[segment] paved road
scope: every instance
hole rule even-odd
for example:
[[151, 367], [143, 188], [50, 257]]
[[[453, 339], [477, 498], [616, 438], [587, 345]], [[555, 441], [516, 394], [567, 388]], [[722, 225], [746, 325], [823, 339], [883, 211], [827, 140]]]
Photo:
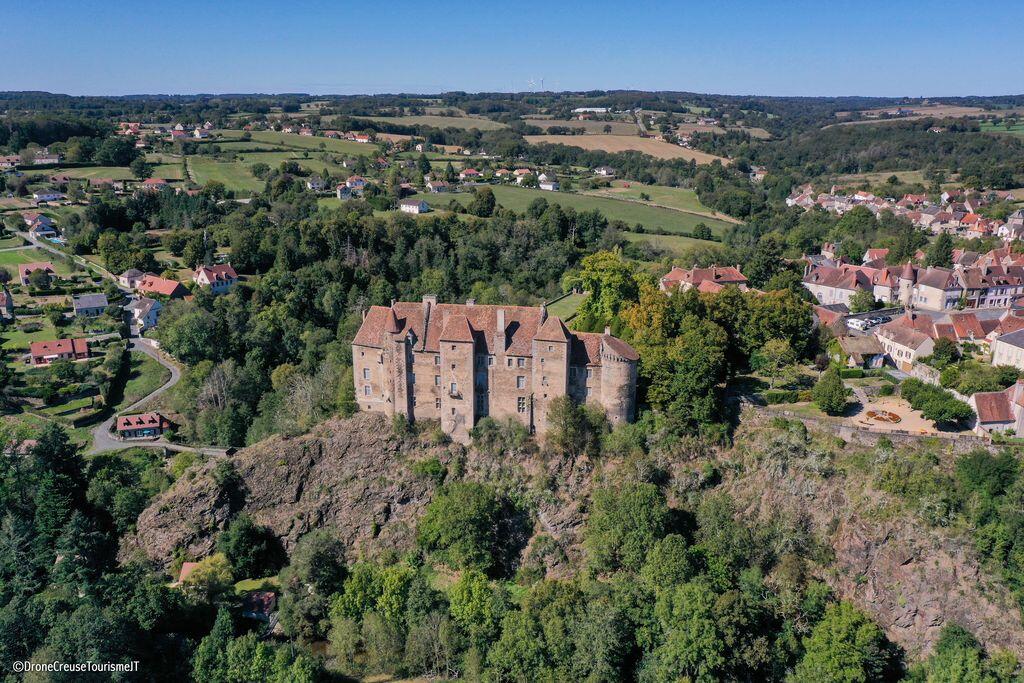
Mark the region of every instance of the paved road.
[[[140, 406], [164, 393], [179, 382], [181, 377], [180, 369], [157, 351], [150, 340], [140, 337], [129, 339], [129, 349], [134, 352], [140, 352], [152, 357], [169, 370], [171, 374], [167, 382], [153, 392], [121, 410], [120, 413], [129, 413]], [[171, 447], [178, 451], [177, 445], [169, 443], [162, 439], [128, 444], [111, 436], [111, 429], [116, 418], [116, 413], [92, 429], [93, 444], [90, 452], [94, 453], [109, 450], [120, 450], [129, 445], [155, 448]], [[184, 450], [199, 450], [186, 448]]]

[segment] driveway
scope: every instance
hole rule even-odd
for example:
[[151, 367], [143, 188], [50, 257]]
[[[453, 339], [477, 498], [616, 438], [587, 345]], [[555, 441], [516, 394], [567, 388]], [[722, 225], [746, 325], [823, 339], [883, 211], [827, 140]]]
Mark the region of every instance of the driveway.
[[[128, 347], [131, 352], [143, 353], [153, 358], [170, 371], [170, 377], [168, 381], [151, 393], [132, 404], [122, 409], [119, 413], [130, 413], [144, 404], [161, 395], [179, 382], [181, 377], [181, 373], [179, 367], [165, 358], [154, 346], [151, 340], [144, 338], [138, 337], [130, 339]], [[126, 442], [114, 438], [110, 433], [118, 414], [114, 414], [92, 429], [93, 443], [90, 453], [95, 453], [111, 450], [118, 450], [134, 446], [158, 448], [171, 447], [177, 450], [176, 445], [168, 443], [163, 438], [152, 441]], [[184, 450], [199, 450], [185, 447]]]

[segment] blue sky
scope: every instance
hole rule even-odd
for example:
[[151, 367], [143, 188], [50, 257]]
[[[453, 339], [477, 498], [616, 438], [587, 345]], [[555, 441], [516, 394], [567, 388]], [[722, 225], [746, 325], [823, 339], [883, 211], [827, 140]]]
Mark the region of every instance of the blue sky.
[[0, 90], [42, 90], [73, 94], [240, 92], [379, 93], [539, 89], [541, 78], [548, 90], [629, 88], [735, 94], [930, 96], [1024, 94], [1024, 71], [1017, 57], [1018, 32], [1024, 23], [1024, 1], [994, 0], [973, 3], [914, 0], [748, 0], [655, 2], [620, 0], [461, 2], [249, 0], [153, 2], [0, 0], [0, 41], [6, 54], [0, 73]]

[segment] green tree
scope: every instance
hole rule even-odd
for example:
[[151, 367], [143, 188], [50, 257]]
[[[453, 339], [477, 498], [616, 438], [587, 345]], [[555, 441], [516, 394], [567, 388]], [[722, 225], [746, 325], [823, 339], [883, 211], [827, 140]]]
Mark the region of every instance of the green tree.
[[454, 568], [473, 568], [488, 572], [495, 568], [499, 554], [498, 526], [502, 510], [501, 502], [492, 487], [473, 482], [455, 482], [441, 488], [428, 506], [418, 526], [418, 539], [421, 546], [428, 551], [437, 553], [444, 562]]
[[846, 407], [846, 391], [838, 372], [835, 368], [829, 368], [819, 378], [812, 390], [812, 399], [819, 409], [831, 415], [840, 414]]
[[872, 291], [868, 290], [858, 290], [850, 299], [849, 308], [851, 313], [860, 313], [874, 310], [879, 306]]
[[234, 626], [228, 609], [221, 607], [218, 612], [213, 628], [210, 633], [201, 640], [192, 659], [192, 671], [193, 679], [197, 681], [208, 681], [212, 683], [229, 683], [227, 651], [234, 633]]
[[793, 367], [796, 362], [796, 356], [788, 341], [784, 339], [771, 339], [757, 352], [752, 360], [753, 367], [770, 378], [770, 388], [774, 389], [776, 380], [792, 374]]
[[478, 187], [474, 189], [473, 198], [469, 204], [468, 211], [475, 216], [487, 218], [492, 216], [495, 210], [496, 202], [493, 192], [490, 187]]
[[947, 268], [952, 267], [953, 238], [948, 232], [942, 232], [931, 245], [926, 252], [925, 265]]
[[302, 537], [293, 552], [290, 565], [281, 572], [282, 595], [280, 605], [280, 620], [286, 634], [306, 642], [322, 639], [330, 627], [330, 602], [333, 595], [342, 589], [346, 575], [344, 545], [326, 530], [312, 532]]
[[805, 654], [796, 667], [792, 676], [793, 683], [819, 683], [824, 680], [839, 683], [858, 683], [885, 680], [893, 674], [893, 656], [892, 649], [881, 629], [864, 614], [848, 603], [842, 601], [827, 608], [823, 618], [804, 641]]
[[235, 518], [220, 535], [217, 542], [218, 549], [223, 552], [232, 568], [235, 579], [257, 578], [274, 574], [283, 563], [284, 553], [278, 540], [268, 528], [255, 524], [251, 518], [243, 514]]
[[152, 174], [152, 166], [146, 162], [145, 157], [141, 156], [138, 156], [130, 163], [129, 168], [135, 178], [139, 180], [143, 180], [150, 177]]
[[620, 489], [602, 488], [595, 491], [592, 497], [592, 505], [584, 536], [584, 545], [587, 551], [588, 563], [595, 571], [603, 572], [625, 569], [633, 571], [639, 570], [652, 547], [665, 533], [668, 523], [669, 511], [663, 494], [657, 486], [647, 483], [632, 483], [624, 486]]

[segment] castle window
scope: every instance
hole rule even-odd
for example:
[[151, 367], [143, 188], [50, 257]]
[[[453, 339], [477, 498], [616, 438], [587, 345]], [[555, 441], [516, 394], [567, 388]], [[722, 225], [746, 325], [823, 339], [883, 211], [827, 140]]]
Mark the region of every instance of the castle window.
[[363, 379], [365, 380], [369, 380], [370, 378], [370, 372], [368, 368], [364, 368], [363, 371]]
[[526, 413], [526, 397], [518, 397], [517, 402], [517, 411], [520, 413]]
[[441, 400], [442, 399], [439, 398], [435, 399], [435, 409], [440, 410], [441, 406]]
[[450, 394], [454, 396], [458, 394], [458, 391], [457, 382], [452, 382], [450, 385]]
[[441, 360], [439, 354], [434, 356], [434, 363], [435, 365], [439, 365], [441, 364]]
[[454, 351], [457, 349], [456, 345], [451, 345], [451, 350]]
[[517, 365], [520, 369], [521, 368], [525, 367], [525, 358], [518, 358], [517, 361]]
[[593, 370], [589, 368], [586, 371], [586, 377], [587, 379], [591, 379], [593, 375]]
[[367, 386], [364, 386], [364, 395], [369, 397], [371, 393], [371, 389], [369, 385], [365, 385]]
[[547, 348], [547, 349], [549, 352], [553, 351], [553, 345], [551, 345], [549, 344]]
[[548, 384], [548, 382], [546, 376], [542, 376], [542, 386], [547, 386]]
[[525, 376], [517, 376], [516, 383], [517, 389], [524, 389], [526, 385], [525, 380]]
[[592, 388], [590, 387], [586, 387], [586, 391], [585, 393], [588, 398], [590, 397], [592, 392]]
[[441, 375], [435, 375], [434, 378], [434, 382], [435, 386], [440, 386]]
[[507, 366], [511, 368], [512, 366], [513, 361], [512, 358], [508, 358], [507, 361]]
[[494, 356], [490, 354], [487, 358], [487, 366], [490, 367], [494, 365]]

